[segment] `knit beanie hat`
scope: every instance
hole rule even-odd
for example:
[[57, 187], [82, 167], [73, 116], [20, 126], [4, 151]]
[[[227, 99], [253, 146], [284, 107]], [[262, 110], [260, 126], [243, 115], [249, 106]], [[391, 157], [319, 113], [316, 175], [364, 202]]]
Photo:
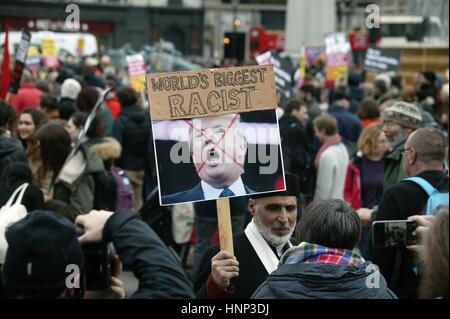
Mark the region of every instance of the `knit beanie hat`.
[[83, 250], [78, 240], [75, 226], [66, 218], [52, 211], [37, 210], [30, 213], [24, 218], [11, 226], [5, 234], [8, 245], [5, 261], [2, 271], [2, 276], [6, 289], [21, 292], [36, 292], [63, 291], [66, 286], [66, 279], [69, 274], [65, 271], [67, 266], [73, 264], [79, 266], [81, 272], [84, 262]]
[[66, 97], [75, 100], [80, 92], [81, 90], [81, 86], [79, 82], [73, 79], [69, 78], [64, 81], [61, 87], [61, 97]]
[[382, 117], [383, 121], [390, 121], [401, 125], [405, 127], [410, 128], [417, 129], [421, 127], [422, 121], [422, 116], [420, 110], [414, 105], [409, 103], [403, 102], [396, 102], [395, 104], [385, 110]]

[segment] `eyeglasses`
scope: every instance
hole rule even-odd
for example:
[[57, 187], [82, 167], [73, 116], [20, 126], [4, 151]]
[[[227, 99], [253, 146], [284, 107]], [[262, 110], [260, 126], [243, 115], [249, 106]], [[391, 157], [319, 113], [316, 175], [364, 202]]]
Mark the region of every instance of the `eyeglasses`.
[[413, 148], [404, 148], [406, 149], [401, 149], [400, 151], [400, 155], [403, 156], [405, 152], [410, 150]]

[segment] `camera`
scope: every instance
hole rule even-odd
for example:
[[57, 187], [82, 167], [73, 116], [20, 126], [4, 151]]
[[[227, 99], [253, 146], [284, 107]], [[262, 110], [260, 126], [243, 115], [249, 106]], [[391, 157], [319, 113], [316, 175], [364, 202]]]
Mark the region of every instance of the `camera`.
[[[114, 271], [115, 261], [114, 263], [115, 251], [114, 246], [110, 243], [103, 243], [82, 244], [82, 249], [84, 254], [85, 264], [83, 276], [85, 283], [85, 289], [93, 291], [106, 290], [110, 285], [110, 279]], [[84, 234], [84, 228], [78, 226], [76, 229], [78, 237]]]
[[398, 248], [418, 244], [418, 238], [414, 232], [418, 225], [414, 221], [402, 220], [393, 220], [391, 221], [378, 221], [374, 222], [372, 226], [373, 237], [373, 246], [377, 248]]

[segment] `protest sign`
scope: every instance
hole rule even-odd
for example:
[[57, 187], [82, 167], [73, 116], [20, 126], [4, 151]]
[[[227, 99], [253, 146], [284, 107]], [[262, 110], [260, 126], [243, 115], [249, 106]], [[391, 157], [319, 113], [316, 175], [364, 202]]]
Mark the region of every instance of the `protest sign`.
[[55, 41], [52, 37], [48, 37], [46, 38], [42, 38], [41, 41], [41, 47], [44, 65], [44, 66], [48, 68], [59, 67], [59, 63], [58, 54], [56, 46]]
[[167, 205], [208, 200], [217, 200], [218, 207], [220, 236], [224, 241], [221, 245], [232, 252], [228, 198], [277, 191], [276, 184], [277, 179], [284, 178], [278, 124], [275, 110], [277, 106], [274, 71], [272, 65], [261, 65], [196, 71], [147, 74], [147, 87], [152, 123], [155, 154], [160, 199], [160, 205]]
[[289, 99], [292, 94], [293, 78], [292, 80], [293, 67], [292, 62], [289, 57], [283, 57], [275, 51], [268, 51], [264, 53], [255, 57], [256, 60], [259, 65], [270, 64], [274, 65], [275, 81], [276, 85], [276, 89], [281, 93], [284, 98]]
[[28, 50], [30, 44], [31, 36], [29, 31], [22, 32], [22, 36], [17, 49], [15, 57], [15, 63], [12, 77], [9, 88], [9, 92], [15, 94], [18, 90], [20, 85], [20, 81], [26, 61]]
[[41, 61], [39, 52], [37, 47], [33, 45], [30, 45], [28, 49], [28, 52], [26, 60], [26, 64], [27, 68], [31, 71], [36, 72], [39, 70], [40, 61]]
[[326, 77], [327, 81], [335, 81], [347, 76], [349, 70], [351, 47], [346, 34], [344, 33], [330, 33], [325, 36], [325, 40], [327, 59]]
[[79, 38], [77, 41], [76, 51], [78, 55], [79, 56], [83, 56], [85, 44], [85, 42], [84, 38]]
[[126, 58], [128, 65], [128, 72], [130, 84], [133, 89], [138, 92], [144, 92], [145, 84], [145, 80], [146, 68], [144, 58], [141, 54], [134, 54], [136, 55], [127, 56]]
[[386, 73], [392, 75], [396, 75], [400, 62], [400, 52], [398, 51], [378, 48], [378, 49], [373, 48], [369, 48], [367, 51], [365, 60], [364, 65], [364, 70], [368, 72], [379, 73]]

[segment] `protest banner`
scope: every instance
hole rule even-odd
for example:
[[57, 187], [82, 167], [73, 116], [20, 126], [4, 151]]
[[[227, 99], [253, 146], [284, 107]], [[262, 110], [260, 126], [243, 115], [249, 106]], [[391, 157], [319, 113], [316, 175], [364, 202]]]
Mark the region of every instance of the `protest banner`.
[[48, 37], [46, 38], [42, 38], [41, 41], [41, 47], [43, 59], [44, 66], [48, 68], [55, 68], [59, 67], [59, 63], [58, 54], [56, 46], [55, 41], [52, 37]]
[[132, 88], [136, 91], [140, 93], [144, 92], [145, 86], [145, 80], [146, 68], [144, 58], [141, 54], [134, 54], [136, 55], [127, 56], [126, 58], [128, 65], [128, 72], [130, 84]]
[[9, 92], [16, 94], [19, 88], [21, 78], [26, 61], [28, 50], [30, 43], [31, 35], [29, 31], [22, 32], [22, 36], [16, 51], [14, 69], [9, 88]]
[[346, 34], [344, 33], [330, 33], [325, 36], [326, 53], [327, 57], [326, 80], [329, 81], [335, 81], [344, 78], [348, 75], [350, 60], [351, 47]]
[[278, 178], [284, 179], [278, 123], [275, 111], [277, 104], [273, 65], [260, 65], [184, 72], [152, 73], [147, 75], [147, 88], [150, 110], [158, 180], [160, 205], [171, 205], [180, 203], [210, 200], [217, 200], [217, 205], [221, 248], [232, 252], [232, 236], [229, 212], [229, 198], [284, 190], [275, 186]]
[[386, 73], [390, 75], [396, 75], [400, 62], [400, 51], [378, 48], [369, 48], [367, 51], [364, 64], [364, 70], [368, 72], [379, 73]]
[[84, 38], [79, 38], [77, 41], [76, 51], [79, 57], [83, 56], [85, 44], [85, 42]]

